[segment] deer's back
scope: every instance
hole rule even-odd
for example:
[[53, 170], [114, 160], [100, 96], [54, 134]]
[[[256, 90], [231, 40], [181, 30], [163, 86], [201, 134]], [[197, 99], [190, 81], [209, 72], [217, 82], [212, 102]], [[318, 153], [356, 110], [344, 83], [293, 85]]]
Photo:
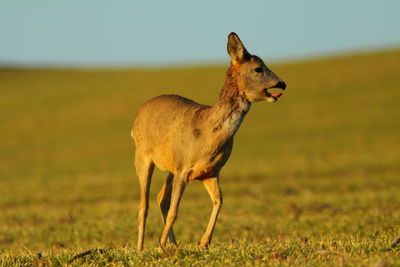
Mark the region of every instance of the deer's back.
[[193, 121], [197, 115], [202, 111], [209, 108], [209, 106], [199, 104], [189, 99], [176, 95], [161, 95], [148, 101], [140, 107], [135, 118], [133, 128], [133, 136], [137, 146], [141, 146], [146, 142], [150, 144], [154, 144], [168, 140], [171, 138], [176, 138], [186, 132], [196, 121]]

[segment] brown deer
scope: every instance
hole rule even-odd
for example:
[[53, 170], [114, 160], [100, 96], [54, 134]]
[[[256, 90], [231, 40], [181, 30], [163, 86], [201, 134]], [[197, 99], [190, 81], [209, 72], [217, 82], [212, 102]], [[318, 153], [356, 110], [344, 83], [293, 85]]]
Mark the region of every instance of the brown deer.
[[233, 138], [252, 103], [263, 100], [274, 102], [283, 94], [268, 92], [268, 88], [275, 88], [286, 89], [285, 83], [266, 66], [262, 59], [248, 52], [237, 35], [232, 32], [228, 37], [227, 49], [231, 59], [231, 64], [227, 72], [224, 85], [216, 102], [213, 106], [199, 104], [189, 99], [176, 95], [162, 95], [149, 100], [138, 110], [131, 133], [136, 146], [135, 159], [136, 172], [139, 180], [141, 198], [139, 207], [138, 222], [138, 242], [137, 247], [139, 251], [143, 250], [146, 217], [148, 212], [149, 189], [154, 166], [169, 172], [166, 181], [157, 197], [165, 226], [159, 241], [160, 247], [164, 247], [168, 237], [172, 244], [176, 244], [172, 226], [177, 217], [178, 206], [186, 184], [190, 181], [195, 180], [201, 181], [208, 192], [213, 203], [211, 215], [205, 232], [197, 245], [202, 248], [209, 247], [218, 215], [222, 204], [222, 196], [219, 183], [219, 174], [221, 169], [225, 164], [230, 156], [233, 143]]

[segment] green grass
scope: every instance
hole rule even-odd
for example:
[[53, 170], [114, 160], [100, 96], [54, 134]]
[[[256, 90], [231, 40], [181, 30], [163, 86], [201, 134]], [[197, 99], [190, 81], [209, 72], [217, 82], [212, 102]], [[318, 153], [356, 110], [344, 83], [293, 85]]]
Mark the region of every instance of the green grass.
[[[166, 93], [180, 94], [202, 103], [213, 104], [222, 85], [226, 67], [209, 67], [151, 70], [96, 70], [90, 71], [68, 70], [32, 70], [0, 69], [0, 266], [41, 264], [60, 265], [213, 265], [217, 266], [246, 265], [292, 265], [371, 266], [400, 265], [400, 247], [389, 248], [393, 241], [400, 236], [400, 50], [390, 51], [270, 66], [289, 86], [278, 103], [255, 103], [236, 136], [233, 154], [221, 174], [224, 203], [210, 250], [198, 250], [195, 245], [205, 229], [212, 206], [207, 193], [198, 182], [191, 183], [184, 193], [177, 222], [174, 227], [179, 244], [177, 249], [168, 248], [165, 254], [158, 249], [158, 238], [162, 230], [161, 217], [154, 198], [167, 174], [156, 171], [153, 180], [144, 254], [135, 253], [138, 186], [133, 168], [133, 146], [129, 133], [132, 119], [138, 106], [151, 97]], [[72, 261], [74, 256], [88, 249], [102, 249]]]

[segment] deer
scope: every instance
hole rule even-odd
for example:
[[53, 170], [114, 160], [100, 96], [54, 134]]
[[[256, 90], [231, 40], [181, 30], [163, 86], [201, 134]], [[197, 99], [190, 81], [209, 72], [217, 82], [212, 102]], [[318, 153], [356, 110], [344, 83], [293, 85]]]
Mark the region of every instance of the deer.
[[236, 33], [232, 32], [228, 35], [227, 50], [231, 60], [230, 65], [227, 71], [224, 84], [215, 104], [211, 106], [198, 103], [178, 95], [162, 95], [151, 99], [141, 106], [136, 113], [131, 133], [135, 146], [135, 166], [140, 188], [140, 200], [138, 218], [138, 232], [137, 251], [143, 251], [146, 219], [148, 214], [150, 185], [154, 167], [168, 172], [166, 180], [157, 196], [157, 201], [160, 208], [164, 227], [159, 240], [159, 246], [163, 251], [168, 238], [172, 245], [177, 245], [172, 226], [176, 220], [180, 201], [186, 185], [190, 182], [196, 180], [203, 184], [211, 199], [213, 205], [207, 227], [198, 244], [198, 248], [209, 248], [216, 223], [223, 201], [220, 185], [220, 171], [230, 157], [232, 149], [234, 137], [252, 104], [264, 100], [275, 103], [281, 95], [283, 91], [276, 93], [267, 91], [274, 87], [285, 91], [286, 83], [270, 70], [260, 57], [249, 53]]

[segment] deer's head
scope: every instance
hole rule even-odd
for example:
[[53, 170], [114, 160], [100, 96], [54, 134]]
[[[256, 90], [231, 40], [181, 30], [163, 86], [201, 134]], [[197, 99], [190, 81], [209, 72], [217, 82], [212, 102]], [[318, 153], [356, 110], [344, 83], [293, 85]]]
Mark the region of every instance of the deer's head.
[[283, 90], [286, 88], [286, 83], [282, 80], [267, 67], [261, 58], [250, 54], [246, 49], [236, 33], [232, 32], [228, 37], [227, 51], [231, 58], [231, 64], [235, 71], [237, 76], [237, 80], [240, 92], [244, 95], [249, 102], [255, 102], [263, 100], [267, 100], [269, 102], [275, 102], [282, 94], [281, 92], [277, 93], [267, 91], [272, 88], [279, 88]]

